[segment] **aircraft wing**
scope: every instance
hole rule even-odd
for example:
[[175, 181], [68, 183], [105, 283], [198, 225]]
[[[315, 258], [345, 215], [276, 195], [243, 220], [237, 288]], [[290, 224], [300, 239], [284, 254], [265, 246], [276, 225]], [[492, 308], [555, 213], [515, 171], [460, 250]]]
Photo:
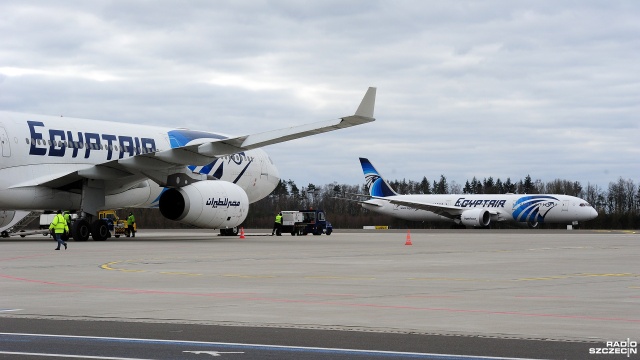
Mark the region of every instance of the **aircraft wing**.
[[331, 131], [350, 127], [367, 123], [376, 120], [373, 116], [375, 103], [376, 87], [369, 87], [355, 114], [334, 120], [318, 122], [259, 133], [200, 143], [172, 149], [153, 154], [155, 158], [172, 163], [186, 165], [206, 165], [214, 158], [283, 142]]
[[[409, 207], [417, 209], [429, 211], [442, 216], [452, 219], [459, 219], [461, 215], [464, 211], [469, 210], [469, 208], [451, 206], [429, 203], [418, 202], [400, 199], [391, 198], [387, 197], [377, 197], [373, 196], [372, 198], [387, 201], [395, 205], [400, 205]], [[493, 210], [489, 210], [489, 214], [499, 214]]]
[[60, 171], [43, 175], [12, 186], [12, 188], [28, 186], [46, 186], [56, 188], [64, 187], [81, 179], [85, 178], [97, 180], [121, 180], [125, 183], [134, 183], [145, 178], [161, 178], [163, 174], [169, 171], [176, 171], [187, 165], [205, 165], [220, 157], [304, 137], [363, 124], [375, 121], [374, 114], [376, 87], [369, 87], [355, 113], [338, 119], [313, 123], [253, 134], [221, 139], [204, 139], [182, 146], [154, 153], [143, 153], [127, 158], [108, 161], [97, 165], [90, 165], [80, 170], [73, 168], [66, 169], [59, 167]]
[[[376, 206], [381, 207], [382, 205], [375, 203], [369, 202], [370, 199], [365, 200], [361, 200], [353, 199], [342, 197], [332, 197], [333, 199], [337, 199], [351, 202], [355, 202], [361, 204], [365, 204], [365, 203], [371, 206]], [[370, 198], [370, 196], [368, 195], [365, 196]], [[364, 196], [366, 195], [358, 195], [360, 196]]]

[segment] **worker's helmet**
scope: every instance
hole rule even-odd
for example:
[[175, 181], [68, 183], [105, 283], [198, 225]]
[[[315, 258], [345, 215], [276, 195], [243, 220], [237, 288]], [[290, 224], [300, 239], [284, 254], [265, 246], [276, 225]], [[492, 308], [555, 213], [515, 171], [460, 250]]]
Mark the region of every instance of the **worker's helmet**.
[[57, 210], [57, 214], [62, 214], [62, 210]]

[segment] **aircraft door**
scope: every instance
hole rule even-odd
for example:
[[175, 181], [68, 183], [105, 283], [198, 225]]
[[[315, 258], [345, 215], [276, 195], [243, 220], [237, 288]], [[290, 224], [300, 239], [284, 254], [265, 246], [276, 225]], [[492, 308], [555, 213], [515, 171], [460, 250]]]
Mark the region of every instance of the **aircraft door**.
[[562, 203], [562, 211], [568, 211], [569, 205], [569, 200], [564, 200]]
[[11, 151], [9, 139], [8, 135], [5, 128], [1, 126], [0, 127], [0, 139], [2, 150], [2, 156], [5, 157], [10, 157], [11, 155]]

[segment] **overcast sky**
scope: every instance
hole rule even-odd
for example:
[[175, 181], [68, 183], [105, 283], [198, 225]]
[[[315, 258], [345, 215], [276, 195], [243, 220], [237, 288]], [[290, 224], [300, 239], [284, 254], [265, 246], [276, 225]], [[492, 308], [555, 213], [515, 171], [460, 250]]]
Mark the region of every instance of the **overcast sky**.
[[620, 177], [640, 183], [640, 2], [636, 1], [296, 1], [1, 1], [0, 5], [0, 108], [4, 110], [206, 130], [241, 135], [342, 117], [354, 113], [368, 86], [378, 87], [374, 123], [266, 147], [285, 180], [291, 179], [299, 185], [336, 183], [353, 185], [365, 183], [357, 157], [368, 157], [384, 177], [420, 181], [424, 175], [432, 182], [442, 174], [461, 185], [474, 176], [518, 180], [527, 176], [547, 182], [558, 178], [606, 187]]

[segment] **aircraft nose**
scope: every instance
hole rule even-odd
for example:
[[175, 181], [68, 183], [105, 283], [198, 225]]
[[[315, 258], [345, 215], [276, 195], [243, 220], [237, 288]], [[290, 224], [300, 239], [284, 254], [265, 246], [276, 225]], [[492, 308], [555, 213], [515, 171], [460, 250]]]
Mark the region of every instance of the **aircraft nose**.
[[590, 210], [589, 219], [594, 219], [598, 216], [598, 212], [592, 207]]

